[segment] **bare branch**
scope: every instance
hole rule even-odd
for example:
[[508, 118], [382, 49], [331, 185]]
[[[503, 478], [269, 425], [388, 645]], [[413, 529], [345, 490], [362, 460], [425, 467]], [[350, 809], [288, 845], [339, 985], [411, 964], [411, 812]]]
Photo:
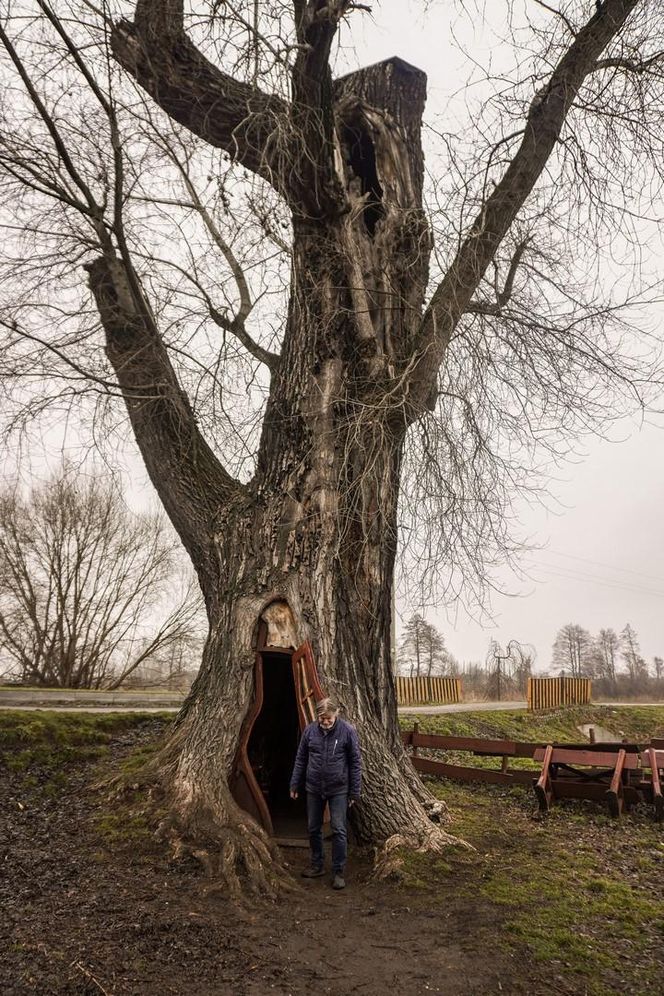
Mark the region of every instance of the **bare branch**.
[[442, 281], [433, 293], [423, 321], [420, 348], [421, 359], [416, 375], [417, 382], [409, 400], [415, 414], [432, 401], [432, 392], [436, 376], [456, 324], [468, 305], [498, 247], [541, 174], [555, 145], [567, 114], [586, 76], [591, 73], [600, 54], [621, 29], [632, 11], [639, 5], [640, 0], [608, 0], [577, 34], [573, 42], [554, 70], [548, 82], [533, 99], [527, 118], [527, 125], [522, 142], [503, 177], [488, 197]]

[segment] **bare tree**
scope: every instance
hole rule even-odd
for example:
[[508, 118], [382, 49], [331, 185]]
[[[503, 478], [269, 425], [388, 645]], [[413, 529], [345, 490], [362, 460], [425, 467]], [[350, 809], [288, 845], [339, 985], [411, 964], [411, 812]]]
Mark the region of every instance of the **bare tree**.
[[[442, 846], [449, 838], [428, 819], [429, 794], [416, 778], [400, 743], [390, 656], [392, 584], [400, 528], [409, 562], [426, 565], [448, 599], [463, 585], [470, 598], [482, 602], [492, 567], [513, 550], [513, 498], [541, 486], [551, 463], [568, 453], [578, 432], [599, 431], [632, 404], [643, 404], [655, 362], [646, 326], [623, 310], [639, 281], [628, 271], [625, 292], [602, 293], [606, 245], [636, 246], [661, 177], [662, 23], [659, 0], [573, 1], [560, 12], [538, 2], [514, 26], [522, 62], [487, 83], [490, 93], [465, 136], [440, 133], [435, 175], [425, 177], [421, 133], [426, 87], [425, 74], [397, 58], [333, 79], [333, 54], [340, 25], [352, 26], [366, 6], [341, 0], [205, 4], [186, 16], [181, 0], [141, 0], [109, 10], [89, 2], [36, 0], [11, 9], [0, 25], [7, 60], [0, 153], [4, 201], [14, 208], [3, 257], [3, 285], [14, 289], [2, 321], [6, 331], [5, 369], [20, 387], [13, 400], [32, 416], [46, 405], [44, 391], [24, 397], [36, 377], [59, 379], [60, 404], [93, 390], [100, 401], [122, 398], [145, 467], [197, 571], [211, 625], [200, 674], [154, 771], [170, 806], [173, 839], [237, 889], [241, 872], [266, 889], [278, 872], [276, 851], [233, 799], [228, 781], [252, 697], [253, 633], [266, 604], [287, 602], [297, 640], [311, 640], [322, 681], [360, 728], [366, 763], [366, 795], [353, 816], [359, 839]], [[80, 284], [81, 265], [87, 269], [90, 293]]]
[[648, 673], [648, 666], [640, 651], [638, 637], [633, 627], [628, 622], [620, 633], [620, 643], [623, 659], [625, 663], [631, 684], [637, 686], [647, 683]]
[[404, 634], [398, 651], [399, 671], [407, 671], [410, 677], [428, 676], [444, 674], [449, 671], [452, 659], [445, 645], [444, 637], [436, 627], [430, 623], [419, 613], [414, 613], [404, 627]]
[[606, 680], [611, 688], [615, 689], [616, 677], [616, 662], [619, 649], [619, 637], [612, 628], [605, 628], [600, 630], [595, 642], [596, 652], [596, 662], [595, 673], [598, 678]]
[[174, 543], [159, 516], [131, 514], [115, 489], [96, 477], [81, 482], [65, 470], [24, 497], [15, 484], [0, 493], [0, 659], [6, 677], [36, 686], [76, 688], [117, 688], [138, 669], [149, 663], [158, 667], [170, 653], [182, 654], [193, 647], [196, 623], [200, 624], [200, 600], [194, 590], [172, 592], [174, 582], [181, 584], [176, 568]]
[[569, 623], [562, 627], [557, 633], [552, 650], [552, 665], [562, 671], [568, 671], [571, 677], [591, 677], [593, 656], [592, 658], [593, 642], [590, 633], [578, 624]]
[[485, 663], [486, 678], [485, 697], [491, 701], [502, 701], [507, 694], [518, 694], [525, 695], [527, 684], [536, 655], [534, 647], [527, 644], [523, 644], [516, 640], [510, 640], [504, 650], [497, 641], [491, 639]]

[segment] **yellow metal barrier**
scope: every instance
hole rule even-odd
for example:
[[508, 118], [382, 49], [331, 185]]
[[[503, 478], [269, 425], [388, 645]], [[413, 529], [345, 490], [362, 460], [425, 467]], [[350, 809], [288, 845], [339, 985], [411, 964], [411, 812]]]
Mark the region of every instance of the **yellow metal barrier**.
[[586, 678], [556, 677], [558, 678], [529, 678], [527, 695], [528, 709], [532, 711], [538, 711], [572, 705], [588, 704], [591, 700], [591, 680]]
[[396, 682], [397, 700], [399, 705], [438, 704], [459, 703], [462, 699], [461, 680], [457, 678], [440, 676], [424, 677], [408, 677], [396, 676]]

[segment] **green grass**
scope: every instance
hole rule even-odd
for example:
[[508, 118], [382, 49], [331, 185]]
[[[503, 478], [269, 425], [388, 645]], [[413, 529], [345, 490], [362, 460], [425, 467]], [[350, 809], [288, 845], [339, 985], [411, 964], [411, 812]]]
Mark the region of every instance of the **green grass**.
[[163, 714], [121, 713], [90, 714], [71, 712], [57, 712], [41, 711], [37, 714], [24, 711], [0, 710], [0, 767], [15, 773], [24, 773], [23, 785], [27, 788], [40, 786], [45, 794], [55, 794], [66, 782], [66, 769], [72, 765], [102, 760], [108, 753], [108, 743], [119, 733], [154, 722], [155, 716], [167, 718]]
[[581, 742], [583, 737], [576, 727], [588, 723], [604, 727], [619, 736], [638, 742], [647, 741], [653, 736], [664, 736], [664, 707], [618, 707], [589, 705], [549, 711], [544, 713], [530, 713], [525, 710], [481, 711], [432, 715], [418, 714], [402, 715], [399, 720], [402, 729], [412, 729], [414, 720], [419, 723], [420, 732], [448, 735], [546, 742]]
[[[0, 766], [20, 777], [22, 789], [48, 797], [56, 797], [67, 784], [71, 767], [79, 764], [104, 761], [108, 757], [110, 741], [119, 734], [148, 725], [154, 726], [155, 718], [170, 721], [172, 716], [162, 713], [90, 713], [41, 711], [37, 714], [23, 711], [1, 710], [0, 715]], [[139, 791], [132, 790], [110, 801], [101, 796], [95, 823], [102, 845], [109, 850], [130, 850], [133, 856], [148, 859], [155, 851], [156, 846], [145, 812], [145, 801]], [[130, 784], [132, 777], [159, 748], [159, 737], [155, 737], [132, 751], [120, 764], [118, 770]], [[99, 861], [109, 859], [106, 851], [99, 851]]]
[[68, 747], [108, 743], [117, 733], [150, 723], [156, 718], [173, 718], [168, 714], [154, 712], [148, 713], [85, 713], [41, 710], [37, 712], [17, 710], [0, 710], [0, 751], [8, 748], [45, 746]]
[[[441, 900], [453, 890], [465, 901], [489, 911], [490, 926], [477, 941], [488, 948], [506, 946], [519, 958], [525, 951], [547, 976], [562, 976], [575, 992], [598, 996], [628, 992], [644, 996], [660, 996], [664, 972], [664, 826], [654, 823], [651, 806], [639, 807], [615, 821], [597, 803], [568, 801], [556, 805], [544, 819], [537, 813], [535, 797], [528, 788], [456, 783], [448, 780], [427, 779], [431, 791], [447, 803], [453, 819], [451, 831], [476, 847], [474, 853], [450, 852], [442, 857], [413, 854], [405, 856], [406, 883], [424, 890]], [[414, 718], [419, 720], [421, 732], [538, 741], [582, 742], [577, 725], [593, 722], [639, 743], [664, 734], [664, 708], [589, 706], [537, 715], [520, 712], [483, 712], [401, 718], [402, 728], [410, 729]], [[495, 759], [474, 758], [472, 754], [455, 752], [453, 760], [468, 764], [497, 763]]]

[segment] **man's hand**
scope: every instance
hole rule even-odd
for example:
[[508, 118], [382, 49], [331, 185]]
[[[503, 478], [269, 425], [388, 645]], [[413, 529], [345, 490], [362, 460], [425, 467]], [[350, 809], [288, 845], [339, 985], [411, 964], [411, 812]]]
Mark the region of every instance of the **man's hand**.
[[354, 798], [352, 798], [349, 801], [348, 806], [349, 810], [356, 802], [360, 801]]
[[297, 800], [298, 796], [298, 792], [294, 790], [290, 790], [290, 798], [293, 800]]

